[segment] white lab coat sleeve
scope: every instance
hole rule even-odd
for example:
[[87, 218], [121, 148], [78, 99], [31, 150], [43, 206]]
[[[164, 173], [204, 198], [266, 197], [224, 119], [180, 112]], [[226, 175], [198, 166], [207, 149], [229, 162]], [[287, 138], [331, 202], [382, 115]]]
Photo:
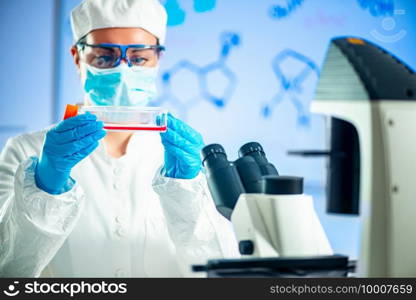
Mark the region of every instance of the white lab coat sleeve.
[[80, 214], [84, 200], [84, 193], [75, 181], [71, 191], [58, 195], [51, 195], [37, 188], [34, 177], [37, 161], [36, 157], [27, 157], [25, 149], [17, 137], [8, 141], [0, 156], [0, 277], [38, 277], [55, 255], [73, 228]]
[[176, 248], [176, 252], [181, 270], [183, 276], [196, 276], [191, 270], [191, 266], [195, 264], [205, 264], [208, 259], [223, 258], [234, 258], [239, 257], [238, 247], [232, 225], [229, 221], [217, 212], [214, 202], [208, 189], [205, 175], [201, 172], [195, 179], [176, 179], [163, 176], [158, 170], [153, 181], [153, 189], [158, 194], [166, 221], [169, 234]]

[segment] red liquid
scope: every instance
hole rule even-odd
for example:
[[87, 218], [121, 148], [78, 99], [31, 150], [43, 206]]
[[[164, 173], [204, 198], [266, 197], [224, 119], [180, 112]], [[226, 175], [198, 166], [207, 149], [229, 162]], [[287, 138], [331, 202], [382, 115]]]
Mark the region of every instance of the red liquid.
[[167, 129], [167, 127], [166, 126], [156, 127], [145, 127], [129, 126], [131, 127], [125, 126], [105, 126], [102, 128], [109, 130], [120, 130], [139, 131], [143, 130], [148, 131], [166, 131]]

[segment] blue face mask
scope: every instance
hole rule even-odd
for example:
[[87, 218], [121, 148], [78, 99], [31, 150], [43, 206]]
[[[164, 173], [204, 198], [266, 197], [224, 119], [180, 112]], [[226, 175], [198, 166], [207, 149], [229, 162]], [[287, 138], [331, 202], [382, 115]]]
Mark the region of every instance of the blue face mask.
[[129, 67], [125, 64], [121, 64], [115, 68], [107, 69], [100, 69], [84, 64], [86, 72], [84, 83], [84, 88], [87, 98], [92, 105], [105, 106], [145, 106], [157, 97], [156, 82], [158, 71], [158, 67], [145, 67], [137, 66]]

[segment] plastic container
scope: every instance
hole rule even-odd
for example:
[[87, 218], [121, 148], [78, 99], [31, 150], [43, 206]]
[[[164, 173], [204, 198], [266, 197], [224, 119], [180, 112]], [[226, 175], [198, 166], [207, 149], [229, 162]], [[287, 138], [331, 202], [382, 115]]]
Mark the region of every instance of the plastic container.
[[88, 112], [96, 115], [99, 120], [104, 122], [104, 129], [111, 131], [156, 131], [163, 132], [167, 130], [167, 110], [159, 107], [141, 107], [119, 106], [83, 106], [79, 107], [72, 105], [68, 105], [66, 110], [64, 119], [78, 114], [79, 113], [84, 113]]

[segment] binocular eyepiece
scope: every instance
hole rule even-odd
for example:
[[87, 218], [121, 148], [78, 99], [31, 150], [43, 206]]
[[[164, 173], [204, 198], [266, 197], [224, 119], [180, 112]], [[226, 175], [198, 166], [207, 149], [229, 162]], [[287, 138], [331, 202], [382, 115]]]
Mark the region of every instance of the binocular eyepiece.
[[293, 194], [299, 194], [303, 193], [303, 178], [279, 176], [278, 172], [274, 165], [267, 160], [263, 147], [258, 142], [251, 142], [242, 146], [238, 152], [239, 158], [233, 162], [228, 160], [225, 150], [220, 144], [213, 144], [205, 146], [201, 152], [203, 165], [207, 172], [207, 179], [210, 190], [218, 211], [226, 218], [230, 220], [232, 212], [239, 197], [242, 193]]

